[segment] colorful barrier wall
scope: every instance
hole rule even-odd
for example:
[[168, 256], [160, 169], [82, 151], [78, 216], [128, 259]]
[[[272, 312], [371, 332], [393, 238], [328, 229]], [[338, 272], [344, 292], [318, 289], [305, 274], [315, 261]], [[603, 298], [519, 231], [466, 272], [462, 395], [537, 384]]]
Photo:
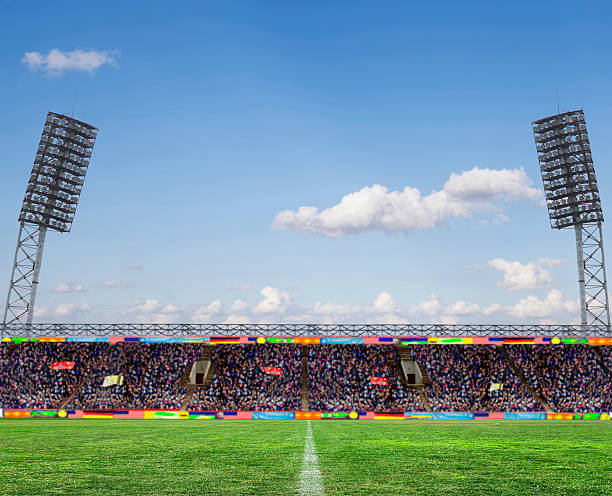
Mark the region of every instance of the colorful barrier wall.
[[612, 345], [612, 338], [563, 337], [565, 338], [551, 337], [519, 338], [515, 337], [401, 337], [397, 338], [389, 337], [366, 337], [360, 338], [335, 336], [318, 338], [288, 337], [237, 337], [233, 338], [221, 337], [39, 337], [4, 337], [1, 342], [12, 342], [16, 343], [29, 342], [77, 342], [81, 343], [94, 342], [107, 342], [113, 344], [119, 342], [161, 343], [202, 343], [214, 345], [219, 344], [253, 344], [276, 343], [311, 344], [345, 344], [349, 345], [370, 344], [382, 344], [407, 346], [417, 344], [457, 345], [474, 344], [479, 345], [528, 344], [588, 344], [594, 346]]
[[303, 412], [291, 411], [277, 412], [273, 411], [267, 412], [233, 411], [222, 412], [208, 411], [148, 410], [60, 410], [0, 409], [0, 418], [7, 419], [63, 418], [74, 419], [139, 419], [162, 420], [212, 420], [216, 419], [235, 420], [294, 420], [316, 419], [331, 420], [467, 420], [483, 419], [498, 420], [610, 420], [611, 412], [597, 413], [579, 413], [563, 412], [559, 413], [543, 412], [389, 412]]

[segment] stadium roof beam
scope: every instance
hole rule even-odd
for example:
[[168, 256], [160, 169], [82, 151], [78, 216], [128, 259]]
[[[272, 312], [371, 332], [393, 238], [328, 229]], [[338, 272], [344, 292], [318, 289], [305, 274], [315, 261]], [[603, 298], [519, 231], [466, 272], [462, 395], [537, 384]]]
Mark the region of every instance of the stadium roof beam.
[[583, 326], [590, 324], [603, 325], [610, 329], [610, 316], [602, 231], [603, 214], [601, 204], [584, 114], [582, 109], [555, 115], [538, 120], [532, 123], [551, 226], [555, 229], [574, 228], [577, 254], [578, 277], [581, 311], [581, 322]]
[[242, 336], [285, 337], [324, 337], [328, 336], [357, 337], [461, 336], [472, 337], [502, 336], [531, 337], [539, 336], [550, 337], [611, 337], [606, 325], [520, 325], [510, 324], [476, 325], [412, 324], [145, 324], [139, 323], [93, 324], [87, 323], [75, 324], [50, 323], [25, 325], [21, 324], [9, 324], [6, 329], [6, 337], [22, 337], [28, 334], [38, 337], [67, 337], [92, 336], [105, 337], [122, 336], [145, 337], [204, 337], [213, 336], [236, 337]]
[[61, 232], [70, 232], [97, 134], [97, 128], [91, 125], [58, 113], [48, 112], [19, 216], [19, 232], [0, 336], [8, 324], [20, 323], [31, 324], [33, 318], [36, 293], [47, 229]]

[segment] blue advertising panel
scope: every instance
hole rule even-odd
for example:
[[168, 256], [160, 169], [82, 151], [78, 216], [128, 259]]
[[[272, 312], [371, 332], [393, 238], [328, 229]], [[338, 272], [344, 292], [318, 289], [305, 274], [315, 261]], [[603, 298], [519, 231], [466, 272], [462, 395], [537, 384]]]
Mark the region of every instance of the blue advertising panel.
[[343, 344], [347, 345], [351, 344], [363, 344], [364, 342], [363, 338], [320, 338], [320, 344]]
[[295, 419], [295, 412], [252, 412], [252, 419]]
[[504, 412], [504, 420], [546, 420], [547, 416], [545, 412]]
[[438, 420], [474, 420], [474, 414], [470, 412], [432, 412], [431, 414], [433, 419]]

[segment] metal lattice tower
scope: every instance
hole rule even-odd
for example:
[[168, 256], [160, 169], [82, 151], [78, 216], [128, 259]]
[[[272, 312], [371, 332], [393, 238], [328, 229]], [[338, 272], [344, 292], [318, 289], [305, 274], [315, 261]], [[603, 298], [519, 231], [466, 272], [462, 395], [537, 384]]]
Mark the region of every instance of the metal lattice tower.
[[91, 125], [61, 114], [49, 112], [47, 116], [19, 217], [20, 226], [0, 336], [9, 324], [22, 324], [31, 325], [34, 313], [36, 295], [47, 229], [51, 229], [60, 232], [69, 232], [71, 228], [97, 134], [97, 128]]
[[573, 227], [575, 231], [576, 249], [582, 325], [604, 325], [610, 330], [610, 316], [602, 231], [603, 215], [583, 110], [578, 110], [555, 115], [533, 122], [533, 128], [549, 214], [551, 227], [557, 229]]

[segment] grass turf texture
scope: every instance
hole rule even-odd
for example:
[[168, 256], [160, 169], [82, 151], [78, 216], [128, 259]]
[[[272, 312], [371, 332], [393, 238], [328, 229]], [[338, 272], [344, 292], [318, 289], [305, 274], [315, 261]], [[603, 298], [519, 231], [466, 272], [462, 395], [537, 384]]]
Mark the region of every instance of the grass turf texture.
[[[298, 493], [306, 429], [306, 421], [208, 421], [68, 420], [0, 420], [0, 495], [182, 495], [281, 495]], [[612, 495], [612, 422], [598, 421], [501, 422], [487, 421], [311, 421], [325, 492], [329, 495], [480, 495]]]

